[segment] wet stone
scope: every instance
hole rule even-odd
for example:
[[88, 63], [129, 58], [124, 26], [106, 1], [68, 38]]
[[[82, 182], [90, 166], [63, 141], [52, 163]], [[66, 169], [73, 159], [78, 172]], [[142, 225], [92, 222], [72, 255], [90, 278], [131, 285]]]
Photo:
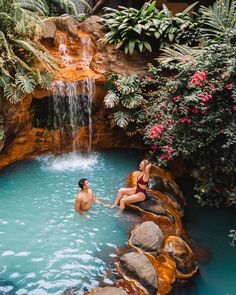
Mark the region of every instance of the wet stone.
[[139, 248], [146, 252], [149, 252], [155, 255], [159, 254], [163, 240], [163, 234], [159, 226], [152, 221], [146, 221], [148, 222], [143, 222], [133, 233], [131, 240], [131, 242], [134, 246]]
[[124, 290], [114, 287], [113, 287], [107, 286], [109, 287], [99, 288], [95, 289], [92, 294], [95, 295], [127, 295], [127, 294]]
[[174, 236], [170, 236], [165, 239], [164, 244], [163, 251], [169, 255], [175, 261], [177, 269], [180, 273], [185, 274], [189, 274], [194, 273], [197, 267], [197, 264], [194, 257], [193, 253], [190, 248], [185, 241], [178, 237]]
[[175, 223], [175, 219], [165, 208], [165, 203], [153, 196], [150, 192], [146, 192], [146, 198], [144, 201], [135, 203], [134, 205], [137, 206], [143, 210], [154, 214], [157, 215], [165, 216], [169, 218], [174, 225]]
[[157, 293], [158, 287], [158, 283], [157, 274], [153, 266], [146, 256], [144, 254], [131, 252], [132, 253], [127, 253], [120, 257], [120, 263], [119, 267], [121, 272], [124, 276], [125, 280], [127, 277], [138, 282], [140, 284], [147, 290], [149, 294], [153, 295]]

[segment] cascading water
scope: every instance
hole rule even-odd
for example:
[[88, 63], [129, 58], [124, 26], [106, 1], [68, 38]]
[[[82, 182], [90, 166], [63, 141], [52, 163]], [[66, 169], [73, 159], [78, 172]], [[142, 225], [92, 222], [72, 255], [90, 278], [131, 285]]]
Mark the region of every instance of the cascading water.
[[82, 66], [84, 69], [88, 69], [92, 60], [92, 57], [90, 53], [91, 43], [91, 39], [88, 37], [82, 37], [80, 38], [82, 46], [81, 59]]
[[66, 67], [71, 67], [73, 66], [72, 62], [72, 58], [68, 55], [67, 50], [65, 37], [64, 35], [60, 35], [59, 38], [59, 52], [62, 59], [63, 63]]
[[53, 84], [53, 109], [54, 121], [56, 126], [65, 127], [69, 124], [72, 133], [73, 143], [73, 151], [76, 151], [79, 146], [79, 143], [75, 141], [75, 139], [78, 128], [83, 126], [88, 125], [88, 135], [89, 139], [88, 142], [87, 151], [90, 152], [92, 143], [92, 104], [94, 93], [94, 79], [88, 78], [82, 81], [76, 82], [55, 81]]
[[[78, 82], [69, 82], [58, 80], [53, 83], [53, 109], [54, 123], [55, 127], [65, 127], [69, 124], [73, 140], [73, 151], [76, 151], [81, 144], [75, 140], [78, 128], [87, 125], [88, 127], [88, 139], [87, 151], [90, 152], [92, 143], [92, 104], [94, 93], [94, 89], [95, 83], [94, 79], [89, 77], [89, 74], [88, 77]], [[67, 38], [65, 34], [61, 34], [59, 37], [59, 45], [58, 49], [61, 57], [62, 62], [65, 67], [70, 69], [73, 67], [77, 68], [78, 63], [81, 64], [81, 69], [89, 69], [92, 58], [90, 53], [91, 41], [89, 37], [82, 36], [80, 39], [81, 50], [80, 55], [80, 61], [75, 64], [72, 58], [69, 54], [66, 44]]]

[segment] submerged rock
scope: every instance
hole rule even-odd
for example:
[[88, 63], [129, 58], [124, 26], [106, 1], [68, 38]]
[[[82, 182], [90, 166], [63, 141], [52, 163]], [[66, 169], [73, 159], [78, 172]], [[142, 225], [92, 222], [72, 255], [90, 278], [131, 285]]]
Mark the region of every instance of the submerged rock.
[[166, 253], [175, 261], [177, 270], [177, 277], [180, 278], [187, 278], [193, 276], [196, 272], [198, 268], [198, 267], [196, 262], [192, 251], [185, 241], [178, 237], [174, 236], [168, 236], [164, 241], [163, 251]]
[[127, 294], [124, 290], [114, 287], [106, 286], [108, 287], [98, 288], [97, 288], [92, 291], [86, 294], [95, 295], [127, 295]]
[[120, 262], [118, 265], [118, 272], [128, 281], [134, 281], [135, 285], [139, 288], [144, 291], [148, 294], [153, 295], [157, 293], [158, 287], [158, 283], [157, 274], [152, 264], [149, 260], [144, 254], [131, 252], [131, 253], [124, 254], [124, 255], [120, 257]]
[[160, 253], [161, 246], [163, 241], [163, 234], [159, 226], [157, 225], [152, 221], [146, 221], [148, 222], [144, 222], [132, 231], [132, 233], [131, 237], [129, 241], [131, 245], [141, 249], [141, 250], [145, 252], [149, 252], [152, 254], [156, 255]]

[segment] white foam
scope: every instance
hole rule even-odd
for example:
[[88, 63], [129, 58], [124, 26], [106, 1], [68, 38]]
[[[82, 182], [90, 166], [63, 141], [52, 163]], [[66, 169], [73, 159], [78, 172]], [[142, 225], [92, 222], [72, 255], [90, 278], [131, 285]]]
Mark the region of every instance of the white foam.
[[20, 252], [14, 255], [17, 256], [27, 256], [32, 252], [21, 251], [23, 252]]
[[10, 250], [8, 251], [4, 251], [2, 254], [2, 256], [10, 256], [15, 254], [16, 253]]
[[68, 153], [70, 154], [65, 154], [58, 156], [43, 157], [38, 160], [42, 160], [43, 166], [42, 164], [43, 169], [44, 169], [52, 171], [81, 170], [87, 170], [92, 168], [96, 164], [98, 159], [98, 155], [97, 154], [93, 154], [85, 155], [74, 153]]

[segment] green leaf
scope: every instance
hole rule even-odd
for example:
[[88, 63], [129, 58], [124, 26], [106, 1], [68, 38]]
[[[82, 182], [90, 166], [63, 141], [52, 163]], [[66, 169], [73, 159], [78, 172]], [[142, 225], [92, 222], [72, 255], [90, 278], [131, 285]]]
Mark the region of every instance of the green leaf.
[[129, 114], [125, 112], [121, 111], [118, 111], [114, 113], [114, 118], [116, 123], [119, 127], [123, 128], [127, 127], [129, 123], [131, 118]]
[[129, 43], [129, 54], [132, 55], [134, 51], [135, 47], [135, 42], [137, 41], [133, 40], [130, 40]]
[[121, 102], [123, 106], [129, 109], [132, 109], [137, 107], [141, 105], [143, 100], [143, 98], [141, 94], [137, 93], [135, 93], [128, 95], [124, 96], [121, 98]]
[[154, 34], [155, 38], [158, 39], [162, 36], [161, 35], [159, 31], [156, 31]]
[[106, 95], [104, 99], [105, 107], [107, 108], [111, 108], [115, 107], [118, 103], [120, 98], [118, 97], [120, 96], [116, 95], [116, 93], [112, 91], [108, 91], [108, 93]]
[[152, 48], [150, 44], [146, 41], [143, 41], [143, 43], [145, 47], [148, 51], [152, 52]]

